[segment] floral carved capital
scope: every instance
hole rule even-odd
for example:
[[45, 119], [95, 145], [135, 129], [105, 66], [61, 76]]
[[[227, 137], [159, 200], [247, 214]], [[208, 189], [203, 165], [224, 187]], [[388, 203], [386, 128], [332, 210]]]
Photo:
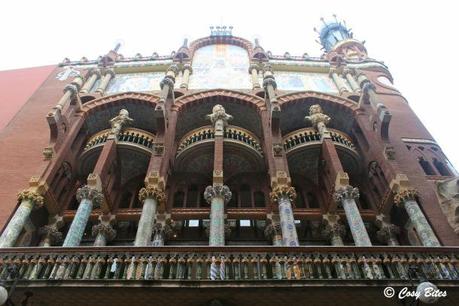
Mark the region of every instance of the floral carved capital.
[[163, 188], [161, 188], [158, 186], [153, 185], [149, 185], [149, 186], [142, 188], [139, 192], [139, 199], [142, 203], [143, 202], [148, 198], [154, 199], [156, 200], [160, 203], [164, 203], [166, 198], [166, 196]]
[[232, 194], [228, 186], [224, 185], [218, 185], [214, 186], [207, 186], [204, 192], [204, 197], [209, 204], [210, 204], [213, 198], [218, 197], [222, 198], [223, 199], [225, 204], [226, 204], [231, 200]]
[[116, 231], [110, 224], [99, 223], [99, 224], [93, 226], [92, 229], [92, 234], [95, 238], [98, 234], [101, 234], [105, 237], [107, 241], [110, 241], [114, 239], [115, 237], [117, 232]]
[[348, 186], [342, 187], [337, 190], [334, 194], [334, 198], [336, 202], [341, 202], [342, 200], [349, 199], [355, 199], [359, 198], [359, 189], [353, 187], [349, 185]]
[[384, 224], [381, 228], [381, 229], [376, 232], [378, 240], [384, 243], [386, 243], [391, 239], [397, 236], [400, 232], [400, 228], [397, 226], [393, 224]]
[[103, 194], [99, 191], [86, 185], [77, 190], [76, 195], [78, 202], [80, 202], [84, 199], [91, 200], [94, 206], [95, 207], [99, 207], [103, 201], [105, 199], [104, 198]]
[[287, 198], [291, 201], [294, 201], [296, 198], [296, 193], [295, 188], [287, 185], [281, 185], [276, 187], [275, 187], [271, 193], [270, 194], [270, 198], [272, 202], [278, 202], [282, 197]]
[[20, 202], [24, 200], [32, 202], [34, 205], [34, 206], [38, 208], [43, 206], [44, 204], [44, 199], [41, 195], [34, 191], [28, 190], [24, 190], [18, 193], [18, 201]]
[[416, 189], [407, 189], [397, 192], [394, 197], [394, 202], [396, 205], [400, 205], [406, 201], [411, 200], [416, 200], [416, 195], [417, 197], [418, 193]]

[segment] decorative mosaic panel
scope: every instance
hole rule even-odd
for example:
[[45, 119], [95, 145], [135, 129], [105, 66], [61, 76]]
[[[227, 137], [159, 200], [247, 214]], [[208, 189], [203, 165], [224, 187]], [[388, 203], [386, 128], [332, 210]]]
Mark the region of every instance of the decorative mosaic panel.
[[290, 72], [284, 71], [275, 71], [274, 75], [276, 80], [277, 84], [279, 90], [306, 91], [314, 91], [335, 94], [339, 93], [338, 89], [331, 78], [327, 74], [323, 73]]
[[215, 88], [238, 89], [252, 89], [250, 78], [248, 71], [249, 67], [249, 59], [247, 51], [243, 48], [237, 46], [224, 44], [217, 44], [199, 48], [194, 54], [192, 63], [193, 73], [190, 78], [189, 89], [210, 89]]
[[[165, 77], [165, 72], [147, 72], [145, 73], [135, 73], [117, 74], [113, 80], [111, 80], [108, 86], [107, 93], [110, 94], [125, 92], [135, 91], [139, 92], [160, 91], [160, 81]], [[176, 82], [176, 87], [180, 86], [181, 79], [177, 77]]]

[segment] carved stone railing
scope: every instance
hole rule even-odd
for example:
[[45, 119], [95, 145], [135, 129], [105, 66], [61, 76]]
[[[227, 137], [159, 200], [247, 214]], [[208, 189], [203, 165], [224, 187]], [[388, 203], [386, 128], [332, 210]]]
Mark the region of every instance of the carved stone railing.
[[[284, 149], [287, 153], [296, 149], [307, 146], [312, 145], [316, 145], [321, 143], [321, 135], [313, 128], [304, 128], [290, 133], [283, 137], [283, 141]], [[356, 149], [349, 136], [342, 132], [337, 130], [332, 129], [328, 129], [332, 140], [336, 145], [344, 147], [356, 153]]]
[[184, 247], [98, 247], [56, 248], [19, 248], [1, 249], [0, 254], [0, 280], [7, 280], [8, 268], [15, 264], [19, 271], [19, 279], [28, 282], [40, 280], [60, 280], [59, 285], [62, 281], [81, 280], [172, 280], [179, 281], [224, 280], [240, 281], [263, 280], [281, 281], [286, 280], [351, 280], [392, 282], [403, 282], [408, 280], [423, 279], [434, 281], [452, 281], [459, 286], [459, 248], [387, 247], [210, 247], [188, 246]]
[[[260, 155], [263, 155], [263, 151], [260, 142], [256, 136], [252, 133], [242, 128], [230, 125], [225, 129], [224, 136], [224, 142], [232, 142], [236, 143], [241, 144], [254, 150]], [[215, 136], [213, 128], [210, 126], [206, 126], [193, 130], [185, 135], [180, 141], [178, 147], [177, 151], [177, 155], [179, 155], [183, 152], [190, 148], [199, 143], [209, 142], [213, 141]]]
[[[141, 147], [141, 148], [150, 150], [151, 152], [154, 143], [155, 135], [145, 131], [139, 129], [133, 128], [127, 128], [117, 136], [118, 143], [123, 144], [129, 144]], [[106, 142], [110, 132], [110, 128], [99, 132], [91, 137], [86, 144], [84, 150], [87, 151], [93, 148], [101, 146]]]

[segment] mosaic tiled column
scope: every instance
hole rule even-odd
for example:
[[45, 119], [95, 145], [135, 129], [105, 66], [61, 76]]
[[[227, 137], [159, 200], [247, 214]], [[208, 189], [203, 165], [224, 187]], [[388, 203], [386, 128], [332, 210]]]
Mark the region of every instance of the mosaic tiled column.
[[255, 89], [260, 88], [259, 79], [258, 80], [259, 65], [255, 64], [251, 64], [249, 68], [249, 72], [251, 76], [252, 85], [253, 89]]
[[209, 186], [205, 189], [204, 196], [207, 202], [211, 204], [210, 221], [209, 246], [223, 246], [225, 243], [225, 228], [224, 211], [225, 205], [230, 201], [232, 194], [229, 188], [225, 185], [216, 185], [214, 186]]
[[278, 203], [281, 230], [282, 232], [283, 246], [299, 246], [299, 243], [295, 225], [293, 212], [291, 203], [296, 197], [296, 193], [293, 187], [290, 187], [285, 185], [276, 187], [270, 194], [271, 201], [274, 203]]
[[175, 79], [178, 74], [179, 70], [177, 65], [175, 64], [171, 64], [173, 65], [169, 66], [165, 76], [160, 83], [161, 92], [160, 95], [160, 103], [165, 103], [165, 102], [169, 95], [174, 89]]
[[92, 211], [93, 207], [99, 207], [103, 200], [103, 195], [101, 192], [86, 185], [86, 186], [79, 188], [76, 195], [77, 199], [80, 203], [74, 218], [68, 232], [63, 244], [63, 247], [75, 247], [79, 245], [83, 236], [90, 215]]
[[89, 93], [92, 88], [97, 80], [101, 76], [100, 71], [99, 69], [92, 69], [89, 74], [89, 78], [87, 80], [84, 84], [80, 91], [80, 93], [87, 94], [85, 93]]
[[25, 190], [18, 194], [18, 199], [21, 203], [10, 221], [0, 237], [0, 248], [13, 247], [17, 239], [22, 231], [26, 222], [30, 215], [34, 207], [39, 207], [43, 206], [44, 200], [42, 196], [35, 192], [27, 190]]
[[380, 215], [376, 216], [376, 224], [380, 229], [376, 232], [378, 240], [390, 246], [396, 246], [400, 245], [398, 241], [397, 236], [400, 232], [400, 228], [397, 226], [385, 220], [389, 219], [384, 215], [380, 214]]
[[267, 223], [267, 224], [264, 230], [264, 234], [266, 238], [270, 240], [274, 246], [281, 246], [283, 245], [282, 238], [282, 231], [279, 223], [274, 221], [268, 218]]
[[158, 204], [165, 200], [165, 196], [164, 191], [160, 188], [156, 186], [148, 186], [141, 189], [139, 193], [139, 199], [143, 204], [142, 213], [139, 222], [135, 240], [134, 246], [148, 246], [150, 243], [152, 237], [154, 222], [156, 216]]
[[192, 73], [192, 68], [190, 64], [185, 64], [183, 67], [183, 73], [182, 82], [180, 85], [181, 88], [188, 89], [190, 76]]
[[109, 214], [107, 215], [103, 215], [99, 216], [99, 220], [100, 222], [92, 227], [92, 235], [95, 237], [94, 246], [106, 246], [109, 241], [113, 240], [116, 236], [116, 230], [112, 227], [112, 222], [113, 224], [115, 217]]
[[56, 216], [51, 217], [48, 224], [40, 228], [38, 232], [42, 238], [39, 245], [42, 247], [49, 247], [55, 245], [59, 245], [63, 240], [63, 234], [59, 230], [64, 224], [62, 216]]
[[407, 189], [396, 194], [394, 198], [395, 204], [404, 207], [410, 219], [424, 246], [432, 247], [435, 246], [441, 246], [439, 241], [424, 215], [416, 200], [416, 196], [417, 192], [413, 189]]
[[345, 237], [346, 231], [345, 226], [339, 223], [339, 216], [335, 214], [325, 214], [327, 215], [323, 215], [324, 227], [322, 233], [323, 236], [329, 240], [333, 246], [342, 246], [344, 245], [343, 240], [344, 235]]
[[346, 217], [348, 223], [356, 246], [370, 246], [372, 245], [359, 211], [356, 203], [355, 199], [359, 197], [359, 192], [358, 188], [354, 188], [351, 186], [341, 187], [341, 188], [335, 192], [335, 198], [336, 202], [341, 203], [345, 211]]
[[115, 77], [115, 73], [113, 69], [107, 69], [104, 71], [104, 75], [101, 80], [97, 89], [96, 88], [96, 92], [102, 95], [104, 94], [111, 79]]
[[346, 81], [339, 76], [337, 72], [336, 68], [331, 68], [329, 74], [330, 76], [333, 80], [335, 84], [338, 88], [340, 94], [343, 94], [344, 92], [348, 92], [348, 90], [345, 84]]
[[347, 80], [351, 87], [354, 92], [361, 92], [360, 86], [359, 85], [354, 77], [352, 73], [354, 71], [350, 69], [344, 69], [343, 72], [343, 76], [345, 76], [346, 80]]

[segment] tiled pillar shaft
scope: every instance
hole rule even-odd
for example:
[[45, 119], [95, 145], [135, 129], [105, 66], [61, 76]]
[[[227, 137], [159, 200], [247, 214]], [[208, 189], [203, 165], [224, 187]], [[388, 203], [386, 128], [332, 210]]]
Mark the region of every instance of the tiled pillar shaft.
[[286, 246], [299, 246], [299, 243], [295, 225], [293, 212], [291, 203], [296, 197], [296, 193], [294, 188], [287, 185], [280, 185], [275, 187], [270, 194], [271, 201], [278, 204], [280, 223], [282, 233], [283, 245]]
[[356, 246], [370, 246], [372, 245], [359, 211], [355, 200], [359, 195], [358, 189], [351, 186], [343, 187], [335, 193], [335, 199], [341, 203], [345, 211], [346, 217]]
[[78, 189], [77, 194], [77, 199], [80, 203], [74, 218], [68, 232], [63, 244], [64, 247], [75, 247], [79, 245], [83, 236], [90, 215], [94, 206], [97, 207], [102, 203], [103, 197], [102, 193], [88, 186], [83, 187]]
[[394, 202], [396, 205], [400, 205], [404, 207], [424, 246], [432, 247], [435, 246], [441, 246], [441, 245], [433, 230], [427, 220], [418, 204], [416, 199], [417, 191], [413, 189], [406, 189], [396, 194], [394, 198]]
[[252, 85], [253, 89], [261, 88], [260, 87], [260, 85], [258, 77], [258, 73], [259, 69], [258, 65], [254, 64], [252, 64], [249, 69], [249, 72], [251, 76]]
[[347, 71], [347, 72], [344, 73], [347, 80], [351, 87], [354, 92], [359, 92], [361, 91], [360, 87], [355, 79], [351, 73]]
[[16, 241], [23, 229], [25, 224], [31, 213], [34, 205], [41, 206], [43, 205], [43, 198], [36, 193], [27, 190], [19, 193], [19, 199], [21, 203], [10, 221], [0, 237], [0, 248], [13, 247]]
[[97, 89], [96, 88], [96, 92], [102, 95], [104, 94], [111, 79], [115, 77], [115, 73], [114, 70], [110, 69], [108, 69], [107, 71], [106, 69], [104, 76], [103, 76]]
[[142, 212], [139, 222], [135, 240], [134, 246], [147, 246], [151, 240], [153, 230], [154, 220], [156, 215], [157, 209], [157, 203], [156, 199], [150, 198], [146, 198], [143, 205]]
[[338, 75], [336, 71], [332, 70], [330, 73], [330, 75], [333, 80], [335, 84], [338, 88], [340, 94], [345, 93], [343, 92], [348, 92], [348, 90], [344, 83], [345, 81]]
[[408, 215], [416, 230], [424, 246], [432, 247], [435, 246], [440, 246], [440, 243], [434, 233], [418, 204], [415, 200], [408, 200], [404, 202], [405, 211], [407, 211]]
[[224, 212], [225, 204], [228, 203], [232, 195], [230, 189], [225, 185], [216, 185], [214, 186], [208, 186], [205, 191], [204, 194], [205, 199], [211, 204], [210, 223], [209, 246], [223, 246], [225, 243], [225, 227]]
[[183, 71], [182, 82], [180, 85], [181, 88], [188, 89], [190, 76], [192, 72], [192, 70], [191, 65], [187, 64], [185, 64], [183, 68]]
[[298, 246], [299, 244], [298, 238], [294, 221], [292, 206], [290, 200], [287, 196], [283, 196], [278, 199], [279, 207], [279, 214], [283, 240], [283, 246]]
[[94, 85], [94, 84], [100, 76], [100, 71], [97, 69], [95, 69], [90, 72], [90, 75], [86, 82], [84, 84], [80, 91], [80, 92], [84, 94], [89, 93], [92, 88]]

